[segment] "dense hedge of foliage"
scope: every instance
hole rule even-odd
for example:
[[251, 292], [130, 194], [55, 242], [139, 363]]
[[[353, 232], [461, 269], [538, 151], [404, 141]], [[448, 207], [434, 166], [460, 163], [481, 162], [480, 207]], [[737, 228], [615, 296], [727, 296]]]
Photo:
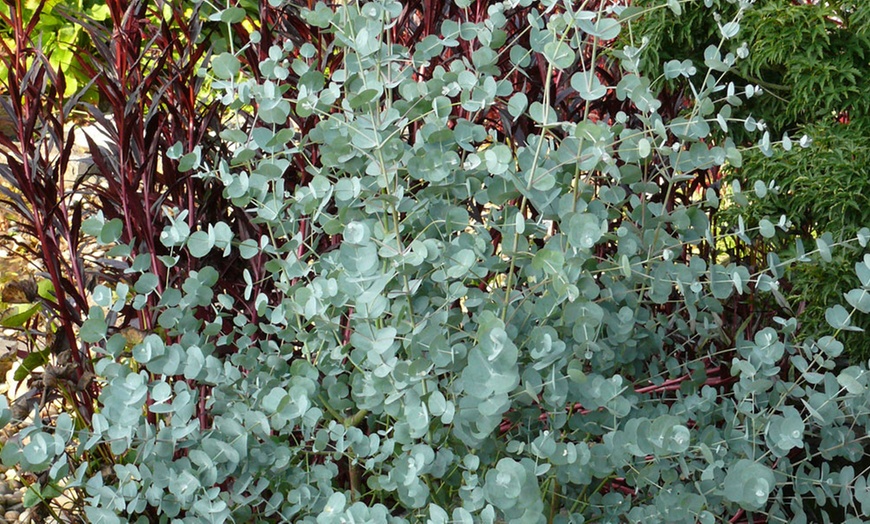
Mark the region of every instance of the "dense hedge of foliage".
[[[870, 3], [847, 0], [819, 2], [783, 0], [759, 0], [742, 16], [741, 25], [749, 54], [730, 74], [733, 81], [757, 83], [769, 94], [755, 98], [735, 111], [735, 116], [763, 121], [774, 136], [807, 134], [813, 137], [815, 148], [767, 155], [751, 150], [744, 157], [744, 168], [726, 173], [729, 180], [737, 180], [749, 189], [760, 183], [778, 188], [777, 194], [735, 212], [725, 210], [717, 215], [719, 227], [736, 229], [738, 214], [753, 222], [787, 216], [793, 221], [787, 236], [773, 239], [751, 234], [749, 246], [739, 242], [730, 254], [734, 259], [751, 258], [768, 251], [781, 252], [789, 250], [797, 237], [810, 246], [815, 238], [828, 231], [836, 241], [847, 239], [870, 222], [870, 209], [867, 205], [868, 186], [867, 167], [868, 154], [870, 71], [866, 57], [870, 51]], [[809, 334], [825, 326], [825, 311], [830, 302], [860, 283], [849, 269], [861, 254], [847, 249], [821, 266], [793, 268], [785, 273], [784, 296]], [[652, 39], [646, 51], [651, 60], [671, 59], [675, 50], [692, 50], [693, 57], [700, 57], [705, 47], [717, 36], [717, 22], [701, 4], [688, 5], [676, 28], [662, 11], [643, 19], [641, 31]], [[844, 337], [854, 362], [870, 357], [870, 340], [859, 332]], [[712, 3], [723, 16], [732, 16], [738, 8], [735, 4], [717, 0]], [[869, 328], [868, 318], [855, 319], [860, 327]], [[655, 5], [641, 0], [638, 5]]]
[[[796, 265], [817, 271], [819, 259], [866, 252], [870, 230], [858, 227], [839, 238], [820, 235], [805, 249], [786, 241], [792, 218], [760, 219], [750, 212], [777, 195], [776, 185], [753, 185], [752, 203], [738, 182], [722, 188], [721, 171], [742, 167], [746, 147], [789, 160], [793, 139], [773, 140], [765, 122], [736, 114], [763, 90], [733, 83], [729, 74], [751, 55], [740, 32], [752, 2], [729, 1], [729, 16], [703, 11], [716, 28], [700, 59], [645, 59], [644, 20], [660, 15], [679, 27], [684, 5], [674, 0], [628, 8], [617, 2], [399, 2], [388, 0], [330, 6], [269, 2], [255, 16], [239, 6], [213, 12], [177, 5], [160, 11], [109, 1], [112, 29], [83, 20], [97, 50], [81, 59], [114, 116], [89, 108], [110, 139], [107, 147], [92, 143], [98, 174], [65, 189], [64, 175], [64, 119], [76, 102], [63, 100], [63, 80], [19, 21], [15, 50], [8, 55], [10, 101], [22, 146], [6, 140], [7, 175], [21, 190], [8, 196], [37, 236], [48, 277], [41, 287], [18, 284], [26, 303], [16, 318], [33, 334], [21, 378], [29, 378], [33, 393], [2, 416], [21, 427], [0, 452], [3, 463], [34, 474], [27, 501], [45, 518], [80, 509], [90, 522], [575, 522], [860, 521], [870, 514], [864, 446], [870, 415], [868, 367], [838, 365], [844, 332], [856, 329], [853, 318], [870, 311], [870, 254], [851, 266], [859, 284], [825, 306], [826, 323], [803, 333], [785, 308], [775, 310], [784, 273]], [[731, 245], [757, 234], [794, 252], [761, 252], [751, 260], [725, 257]], [[743, 216], [733, 232], [714, 227], [720, 206]], [[759, 143], [748, 147], [729, 136], [736, 125]], [[222, 48], [208, 52], [204, 34], [227, 35]], [[91, 255], [82, 243], [96, 244], [106, 252]], [[810, 146], [809, 138], [794, 136], [794, 147]]]

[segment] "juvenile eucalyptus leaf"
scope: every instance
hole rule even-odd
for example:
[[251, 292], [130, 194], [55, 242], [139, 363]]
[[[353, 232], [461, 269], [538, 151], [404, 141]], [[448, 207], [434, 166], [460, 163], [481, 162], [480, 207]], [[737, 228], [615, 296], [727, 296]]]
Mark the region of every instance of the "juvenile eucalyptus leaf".
[[83, 341], [90, 343], [95, 343], [105, 339], [108, 328], [103, 311], [98, 308], [92, 308], [88, 318], [82, 325], [79, 334]]
[[847, 331], [860, 330], [860, 328], [851, 325], [851, 314], [842, 306], [838, 304], [826, 310], [825, 314], [825, 318], [830, 326], [838, 330], [845, 330]]
[[589, 249], [593, 247], [599, 240], [602, 236], [604, 232], [602, 228], [601, 222], [597, 216], [589, 213], [582, 213], [573, 216], [569, 222], [568, 238], [572, 245], [580, 248]]
[[232, 24], [241, 22], [245, 18], [246, 14], [245, 9], [238, 7], [231, 7], [224, 10], [220, 12], [219, 18], [221, 22]]
[[854, 289], [845, 295], [846, 300], [850, 305], [863, 313], [870, 313], [870, 292], [866, 289]]
[[528, 104], [528, 100], [525, 94], [517, 91], [510, 99], [507, 106], [509, 114], [515, 119], [522, 115], [526, 109]]
[[212, 61], [212, 69], [217, 77], [220, 79], [227, 80], [231, 79], [237, 75], [240, 69], [240, 61], [232, 53], [224, 52], [217, 56]]
[[776, 233], [774, 225], [770, 221], [766, 219], [759, 220], [759, 230], [761, 234], [764, 238], [770, 238], [774, 237]]
[[580, 94], [583, 99], [590, 101], [596, 100], [601, 98], [607, 93], [607, 89], [603, 86], [595, 73], [591, 71], [582, 71], [574, 74], [571, 78], [571, 86]]
[[620, 22], [612, 18], [602, 17], [598, 18], [596, 15], [597, 20], [593, 23], [587, 19], [580, 20], [578, 24], [581, 29], [590, 35], [605, 40], [610, 40], [615, 38], [619, 35], [621, 28]]
[[742, 507], [749, 510], [756, 510], [761, 508], [766, 504], [771, 493], [775, 487], [775, 479], [772, 471], [764, 465], [742, 458], [731, 466], [725, 478], [723, 489], [725, 497], [729, 500], [738, 504]]
[[559, 69], [566, 69], [572, 66], [575, 60], [575, 53], [568, 43], [560, 41], [547, 43], [544, 47], [543, 53], [547, 60]]

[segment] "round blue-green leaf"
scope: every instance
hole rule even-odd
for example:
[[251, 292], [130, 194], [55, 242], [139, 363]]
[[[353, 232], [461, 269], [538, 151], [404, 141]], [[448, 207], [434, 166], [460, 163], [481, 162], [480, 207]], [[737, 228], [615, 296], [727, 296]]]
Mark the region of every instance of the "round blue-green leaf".
[[112, 304], [112, 293], [111, 289], [101, 284], [94, 287], [92, 294], [92, 298], [95, 304], [102, 307], [110, 307]]
[[[167, 157], [171, 159], [176, 160], [180, 158], [183, 154], [184, 149], [183, 145], [181, 141], [176, 141], [166, 152]], [[243, 135], [242, 143], [247, 137], [242, 131], [236, 131]], [[224, 135], [225, 131], [220, 134], [221, 138], [227, 139]]]
[[335, 185], [335, 189], [334, 194], [336, 199], [340, 201], [349, 201], [358, 196], [361, 191], [361, 186], [359, 178], [340, 178]]
[[512, 154], [510, 148], [502, 144], [498, 144], [489, 148], [484, 151], [484, 159], [487, 165], [487, 169], [491, 174], [498, 175], [506, 172], [507, 171], [512, 160]]
[[620, 22], [612, 18], [601, 18], [594, 24], [588, 20], [581, 20], [578, 25], [582, 29], [590, 35], [605, 40], [611, 40], [615, 38], [619, 35], [621, 28]]
[[531, 180], [527, 180], [530, 187], [539, 191], [547, 191], [555, 187], [556, 179], [550, 170], [544, 169], [536, 169], [534, 170], [529, 170], [527, 178], [531, 176]]
[[516, 92], [510, 99], [507, 106], [508, 112], [515, 120], [525, 111], [528, 105], [528, 98], [523, 92]]
[[237, 75], [240, 69], [240, 61], [232, 53], [224, 52], [213, 59], [212, 64], [212, 69], [214, 73], [219, 79], [228, 80]]
[[198, 231], [191, 234], [187, 241], [187, 246], [190, 254], [196, 258], [201, 258], [207, 255], [211, 250], [214, 245], [214, 239], [204, 231]]
[[714, 264], [710, 269], [710, 288], [714, 297], [721, 300], [727, 299], [733, 293], [733, 282], [731, 277], [726, 273], [725, 268], [718, 264]]
[[739, 23], [735, 21], [731, 21], [726, 23], [720, 28], [722, 35], [725, 39], [730, 39], [734, 37], [739, 33], [740, 27]]
[[87, 521], [93, 524], [120, 524], [121, 522], [120, 518], [111, 511], [107, 509], [90, 506], [86, 506], [85, 509], [85, 513], [87, 517]]
[[199, 167], [201, 162], [201, 146], [196, 146], [193, 151], [182, 156], [179, 161], [178, 166], [179, 171], [185, 172]]
[[354, 221], [347, 224], [344, 229], [343, 234], [343, 240], [349, 244], [358, 245], [363, 245], [368, 243], [371, 234], [368, 225], [363, 222]]
[[582, 71], [574, 74], [571, 78], [571, 85], [581, 96], [584, 100], [593, 101], [601, 98], [606, 95], [607, 89], [601, 83], [596, 74], [592, 71]]
[[449, 516], [445, 510], [433, 503], [429, 503], [429, 518], [426, 524], [448, 524], [449, 520]]
[[803, 448], [803, 441], [805, 426], [803, 419], [799, 413], [794, 407], [787, 406], [782, 409], [783, 416], [775, 415], [771, 416], [766, 432], [768, 442], [779, 451], [778, 456], [782, 456], [787, 452], [794, 448]]
[[213, 225], [209, 225], [209, 236], [213, 235], [215, 246], [226, 250], [225, 254], [227, 254], [233, 238], [233, 234], [231, 229], [225, 222], [219, 221]]
[[203, 370], [205, 363], [205, 357], [201, 349], [197, 346], [192, 346], [187, 349], [186, 356], [186, 360], [184, 368], [184, 375], [186, 379], [191, 380], [196, 379]]
[[136, 282], [134, 286], [135, 292], [145, 295], [149, 294], [157, 288], [159, 281], [158, 277], [152, 273], [143, 273]]
[[764, 238], [771, 238], [776, 235], [775, 228], [773, 223], [766, 219], [761, 219], [759, 222], [759, 230], [761, 234]]
[[820, 237], [816, 239], [816, 242], [819, 253], [823, 261], [828, 262], [832, 262], [832, 254], [828, 242], [824, 239]]
[[650, 155], [651, 151], [651, 145], [650, 141], [646, 138], [641, 138], [638, 142], [638, 154], [640, 158], [646, 158]]
[[473, 524], [474, 520], [472, 514], [467, 510], [461, 507], [455, 507], [452, 513], [453, 517], [453, 522], [461, 524]]
[[531, 60], [531, 53], [525, 48], [519, 45], [513, 45], [510, 50], [510, 57], [511, 63], [519, 67], [526, 67], [530, 64]]
[[837, 377], [837, 382], [847, 390], [851, 395], [861, 395], [867, 390], [865, 374], [866, 376], [866, 371], [862, 371], [860, 368], [853, 366], [842, 371]]
[[179, 219], [173, 220], [171, 224], [166, 226], [159, 236], [162, 244], [167, 247], [173, 247], [182, 244], [187, 239], [190, 234], [190, 229], [186, 222], [179, 216]]
[[175, 327], [180, 319], [184, 316], [180, 309], [173, 307], [164, 310], [158, 317], [158, 325], [165, 329], [169, 329]]
[[83, 322], [79, 334], [80, 338], [85, 342], [90, 343], [95, 343], [99, 342], [105, 338], [107, 330], [107, 324], [102, 314], [97, 315], [93, 315]]
[[557, 41], [546, 44], [544, 47], [543, 53], [546, 59], [558, 69], [565, 69], [569, 68], [574, 64], [576, 56], [574, 51], [569, 44], [563, 41]]
[[433, 391], [428, 400], [427, 405], [430, 411], [433, 416], [440, 416], [445, 413], [447, 406], [447, 402], [445, 397], [442, 392], [435, 390], [437, 391]]
[[448, 277], [455, 278], [462, 278], [466, 276], [471, 268], [477, 260], [476, 254], [470, 249], [463, 249], [456, 253], [451, 258], [450, 264], [445, 270]]
[[680, 61], [676, 60], [671, 60], [664, 64], [663, 71], [666, 79], [673, 79], [679, 76], [682, 72], [682, 65]]
[[863, 261], [857, 262], [855, 265], [855, 271], [860, 281], [863, 286], [870, 286], [870, 254], [865, 254]]
[[772, 492], [775, 488], [775, 480], [773, 472], [767, 467], [747, 459], [740, 459], [729, 467], [723, 486], [724, 497], [729, 500], [738, 504], [743, 508], [749, 510], [758, 510], [765, 506]]
[[596, 215], [589, 213], [580, 213], [571, 217], [568, 224], [568, 238], [570, 243], [576, 247], [587, 249], [592, 248], [602, 237], [604, 232], [599, 219]]
[[42, 431], [30, 435], [30, 442], [24, 448], [24, 456], [29, 464], [34, 466], [46, 464], [53, 457], [54, 443], [52, 437]]
[[829, 325], [835, 329], [852, 331], [861, 329], [851, 326], [851, 314], [842, 306], [838, 304], [826, 310], [825, 317]]
[[151, 393], [151, 397], [154, 402], [161, 403], [166, 402], [170, 400], [172, 395], [172, 389], [170, 385], [166, 382], [161, 381], [156, 383], [152, 389]]
[[667, 436], [668, 437], [667, 446], [668, 450], [673, 453], [684, 453], [688, 448], [691, 441], [691, 435], [689, 429], [683, 425], [677, 425], [672, 427]]
[[521, 464], [509, 458], [502, 458], [497, 464], [495, 469], [490, 469], [485, 476], [484, 492], [487, 500], [497, 508], [503, 511], [513, 508], [519, 500], [526, 481], [526, 472]]
[[415, 46], [416, 55], [418, 53], [423, 60], [427, 60], [438, 55], [442, 52], [444, 45], [441, 39], [434, 35], [428, 35]]
[[123, 223], [120, 219], [116, 218], [104, 223], [99, 235], [99, 243], [104, 244], [108, 244], [116, 241], [120, 238], [123, 228]]
[[[335, 14], [334, 11], [323, 2], [318, 2], [313, 10], [303, 10], [303, 16], [306, 22], [318, 28], [325, 29], [329, 26]], [[282, 2], [278, 2], [272, 5], [276, 7], [282, 4]]]
[[75, 428], [71, 416], [67, 413], [60, 413], [55, 422], [56, 429], [55, 434], [61, 438], [64, 443], [68, 442], [70, 438], [72, 438]]
[[[318, 519], [322, 517], [327, 519], [330, 517], [337, 516], [343, 513], [347, 502], [347, 498], [342, 492], [334, 492], [329, 498]], [[330, 520], [325, 520], [328, 522], [332, 522], [331, 518]]]
[[556, 123], [555, 112], [551, 107], [543, 105], [541, 102], [536, 101], [531, 103], [529, 110], [529, 116], [536, 122], [546, 125], [550, 125]]
[[546, 274], [555, 275], [561, 272], [563, 268], [565, 260], [564, 253], [558, 250], [548, 249], [544, 249], [536, 252], [532, 260], [532, 267], [537, 270], [543, 270]]
[[817, 341], [817, 345], [821, 351], [830, 358], [836, 358], [844, 351], [844, 347], [843, 343], [830, 336], [824, 336]]
[[760, 180], [756, 180], [753, 186], [753, 188], [758, 198], [765, 198], [768, 193], [768, 186], [764, 182]]
[[240, 243], [239, 248], [240, 255], [243, 259], [248, 260], [252, 258], [258, 254], [260, 250], [258, 243], [253, 239], [246, 239]]
[[245, 19], [246, 13], [244, 8], [238, 7], [232, 7], [221, 11], [220, 16], [220, 21], [226, 23], [232, 24], [241, 22]]
[[132, 353], [135, 360], [141, 363], [147, 363], [156, 358], [162, 356], [165, 352], [165, 345], [162, 339], [157, 334], [148, 334], [141, 343], [134, 346]]
[[851, 306], [864, 313], [870, 313], [870, 292], [866, 289], [856, 289], [852, 289], [852, 290], [844, 296]]
[[263, 409], [270, 413], [275, 413], [281, 411], [289, 401], [289, 397], [286, 391], [279, 387], [273, 387], [265, 397], [263, 397], [262, 404]]
[[358, 109], [373, 101], [380, 95], [381, 91], [377, 89], [365, 89], [359, 93], [350, 97], [347, 102], [352, 109]]
[[622, 274], [625, 278], [631, 278], [632, 274], [632, 268], [629, 259], [627, 255], [623, 254], [620, 259], [620, 270]]

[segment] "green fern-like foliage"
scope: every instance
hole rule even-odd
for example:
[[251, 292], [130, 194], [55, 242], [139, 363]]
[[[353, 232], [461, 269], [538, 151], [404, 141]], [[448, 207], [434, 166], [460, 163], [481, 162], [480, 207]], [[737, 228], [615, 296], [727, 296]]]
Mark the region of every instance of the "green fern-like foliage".
[[[756, 223], [764, 217], [775, 223], [782, 214], [792, 218], [792, 238], [801, 238], [810, 250], [819, 234], [829, 232], [834, 240], [847, 237], [870, 223], [870, 95], [870, 3], [853, 1], [795, 2], [788, 0], [758, 0], [741, 20], [741, 38], [731, 42], [732, 53], [745, 42], [750, 56], [733, 72], [735, 85], [750, 83], [761, 87], [765, 96], [752, 98], [736, 111], [732, 118], [764, 121], [774, 141], [786, 133], [792, 136], [806, 134], [814, 140], [811, 149], [767, 156], [756, 150], [745, 155], [742, 168], [728, 170], [723, 185], [737, 179], [744, 188], [752, 188], [758, 180], [767, 185], [773, 180], [780, 189], [746, 207], [721, 209], [717, 218], [722, 227], [736, 226], [738, 212]], [[704, 14], [703, 1], [685, 5], [679, 24], [673, 24], [673, 13], [663, 9], [653, 10], [644, 17], [645, 33], [651, 39], [645, 56], [649, 63], [662, 63], [688, 51], [702, 65], [704, 48], [719, 41], [719, 22]], [[789, 274], [789, 302], [798, 315], [807, 336], [825, 323], [825, 300], [836, 298], [856, 284], [852, 270], [855, 257], [844, 256], [810, 272], [796, 267]], [[849, 346], [855, 359], [870, 356], [870, 340], [862, 333], [853, 333]], [[736, 1], [712, 0], [723, 22], [737, 13]], [[782, 240], [777, 246], [760, 238], [753, 249], [783, 250], [789, 248]], [[640, 0], [636, 5], [653, 6], [652, 0]], [[679, 91], [679, 84], [665, 90]], [[738, 142], [744, 137], [732, 135]]]
[[867, 53], [870, 47], [867, 37], [857, 34], [841, 20], [846, 16], [843, 9], [826, 5], [792, 5], [787, 2], [772, 2], [749, 12], [743, 22], [751, 28], [751, 58], [747, 61], [743, 71], [747, 80], [754, 81], [767, 90], [771, 95], [751, 108], [776, 132], [788, 131], [800, 123], [810, 123], [844, 111], [867, 113], [866, 87]]
[[[863, 2], [826, 2], [815, 4], [796, 4], [788, 0], [765, 0], [756, 2], [753, 8], [746, 11], [741, 23], [741, 39], [731, 41], [732, 53], [746, 41], [750, 54], [734, 72], [738, 84], [752, 83], [761, 86], [768, 96], [745, 104], [743, 113], [765, 121], [772, 133], [792, 132], [801, 125], [828, 119], [834, 114], [845, 112], [855, 115], [867, 114], [870, 105], [870, 84], [867, 73], [870, 56], [870, 8]], [[643, 20], [645, 34], [651, 39], [643, 55], [648, 64], [684, 57], [687, 49], [699, 65], [703, 63], [703, 53], [706, 46], [719, 43], [719, 23], [707, 15], [702, 1], [686, 5], [679, 24], [674, 25], [672, 12], [661, 9], [651, 11]], [[737, 11], [736, 3], [723, 0], [713, 2], [720, 15], [720, 20], [729, 20]], [[653, 0], [641, 0], [636, 4], [641, 8], [654, 6]]]
[[[798, 218], [792, 230], [812, 247], [812, 238], [827, 230], [837, 240], [870, 224], [870, 138], [869, 74], [870, 42], [868, 8], [866, 3], [829, 2], [816, 5], [765, 5], [748, 13], [744, 21], [754, 29], [747, 77], [757, 77], [771, 93], [762, 100], [770, 110], [755, 112], [756, 118], [764, 118], [773, 133], [801, 131], [813, 137], [814, 147], [789, 156], [778, 154], [768, 157], [758, 153], [748, 155], [744, 168], [736, 175], [750, 188], [758, 179], [766, 183], [773, 181], [780, 186], [780, 194], [753, 205], [755, 215], [765, 214], [774, 219], [783, 214]], [[825, 300], [839, 297], [856, 283], [852, 270], [855, 257], [843, 256], [811, 271], [796, 267], [788, 274], [792, 285], [790, 301], [799, 310], [805, 333], [811, 333], [825, 324]], [[870, 355], [870, 342], [864, 333], [850, 333], [844, 340], [853, 357], [863, 359]], [[859, 327], [870, 329], [866, 322]]]
[[[739, 174], [750, 188], [757, 180], [769, 185], [772, 180], [779, 189], [740, 211], [754, 224], [765, 217], [774, 222], [783, 214], [794, 218], [791, 230], [795, 238], [801, 238], [808, 250], [815, 246], [815, 238], [823, 232], [829, 232], [834, 243], [847, 238], [870, 223], [870, 140], [866, 132], [870, 127], [866, 119], [855, 119], [846, 124], [828, 119], [802, 128], [814, 141], [812, 148], [786, 153], [777, 150], [770, 158], [756, 152], [746, 157], [745, 169]], [[789, 271], [788, 278], [792, 285], [789, 301], [800, 314], [805, 332], [810, 333], [825, 325], [825, 301], [839, 299], [844, 292], [859, 284], [852, 270], [857, 253], [837, 257], [820, 267], [795, 266]], [[844, 340], [855, 358], [866, 359], [870, 354], [870, 341], [865, 333], [849, 333]], [[789, 249], [784, 243], [772, 244], [767, 240], [767, 249]], [[870, 323], [858, 318], [858, 326], [870, 331]], [[722, 218], [730, 219], [726, 210]]]
[[778, 192], [754, 203], [746, 214], [759, 218], [766, 216], [774, 219], [790, 210], [802, 212], [789, 215], [800, 219], [793, 219], [795, 232], [808, 237], [822, 231], [829, 231], [835, 239], [844, 238], [870, 223], [870, 137], [856, 131], [870, 129], [870, 124], [864, 118], [845, 124], [838, 122], [822, 122], [802, 127], [803, 131], [813, 138], [813, 146], [805, 150], [784, 153], [777, 150], [770, 158], [755, 152], [746, 158], [748, 167], [741, 173], [750, 183], [749, 188], [757, 179], [767, 183], [772, 180], [780, 188]]

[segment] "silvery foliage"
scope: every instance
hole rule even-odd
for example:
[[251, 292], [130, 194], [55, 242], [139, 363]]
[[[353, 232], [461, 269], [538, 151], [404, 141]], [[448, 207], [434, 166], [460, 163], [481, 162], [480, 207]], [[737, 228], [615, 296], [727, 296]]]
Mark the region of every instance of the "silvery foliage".
[[[63, 412], [49, 426], [38, 421], [3, 448], [3, 462], [46, 474], [55, 490], [83, 494], [90, 523], [145, 522], [148, 507], [164, 522], [610, 522], [713, 523], [743, 511], [766, 514], [771, 521], [806, 522], [806, 506], [838, 505], [853, 523], [870, 514], [866, 469], [849, 464], [863, 459], [870, 397], [867, 366], [835, 367], [843, 348], [836, 338], [855, 314], [870, 312], [870, 256], [855, 264], [863, 285], [829, 310], [830, 333], [797, 341], [796, 320], [788, 318], [730, 342], [722, 338], [722, 302], [754, 290], [775, 295], [784, 267], [866, 244], [868, 235], [835, 246], [821, 239], [817, 249], [784, 261], [772, 254], [764, 271], [700, 258], [699, 246], [728, 240], [714, 237], [707, 212], [720, 204], [714, 191], [691, 203], [667, 208], [650, 197], [673, 191], [693, 170], [740, 163], [740, 149], [728, 139], [710, 141], [714, 126], [727, 133], [732, 108], [757, 92], [720, 81], [740, 57], [724, 51], [738, 34], [739, 20], [722, 21], [722, 43], [708, 48], [704, 65], [674, 61], [653, 72], [639, 71], [640, 46], [614, 52], [626, 74], [617, 86], [604, 86], [595, 74], [575, 72], [570, 84], [586, 100], [596, 100], [611, 90], [640, 109], [631, 121], [555, 120], [550, 93], [532, 102], [502, 79], [498, 53], [509, 53], [514, 68], [525, 68], [533, 51], [545, 57], [549, 77], [574, 65], [580, 47], [618, 36], [637, 12], [575, 10], [575, 5], [540, 2], [527, 20], [531, 49], [497, 41], [505, 10], [530, 0], [493, 3], [483, 25], [442, 24], [440, 37], [424, 38], [413, 50], [390, 44], [386, 31], [403, 7], [399, 2], [384, 0], [328, 8], [322, 3], [306, 15], [309, 23], [333, 32], [344, 56], [341, 68], [324, 73], [314, 46], [273, 48], [261, 66], [262, 83], [245, 76], [235, 54], [221, 53], [212, 62], [213, 88], [233, 110], [256, 111], [259, 125], [248, 134], [230, 127], [221, 135], [234, 152], [232, 158], [206, 160], [193, 150], [180, 158], [272, 233], [261, 238], [235, 239], [226, 224], [206, 224], [191, 232], [183, 215], [167, 225], [160, 241], [175, 253], [187, 249], [194, 257], [269, 254], [264, 274], [245, 274], [256, 319], [215, 286], [220, 268], [206, 267], [161, 294], [154, 316], [160, 328], [126, 353], [123, 336], [108, 333], [107, 319], [129, 300], [140, 309], [159, 287], [146, 262], [130, 261], [133, 290], [98, 287], [81, 336], [103, 349], [96, 367], [102, 386], [101, 409], [86, 426]], [[505, 142], [479, 124], [449, 116], [457, 104], [470, 114], [487, 110], [500, 102], [513, 118], [527, 115], [539, 125], [523, 146]], [[688, 79], [695, 100], [685, 113], [669, 122], [657, 113], [659, 77]], [[456, 60], [419, 82], [413, 74], [431, 58], [463, 41], [478, 46], [470, 61]], [[312, 146], [320, 153], [308, 167], [309, 183], [291, 188], [283, 177], [294, 155], [307, 155]], [[275, 128], [292, 113], [320, 118], [306, 137]], [[704, 371], [726, 347], [732, 380], [713, 385]], [[786, 219], [740, 227], [740, 238], [784, 234]], [[290, 67], [302, 77], [297, 89], [283, 93], [279, 86]], [[255, 296], [254, 281], [272, 280], [280, 296]], [[664, 189], [648, 182], [650, 159], [660, 160]], [[313, 251], [326, 235], [342, 238], [334, 249]], [[216, 347], [235, 347], [231, 358], [217, 358]], [[502, 233], [498, 250], [491, 245], [490, 227]], [[730, 202], [740, 206], [741, 188], [734, 186]], [[758, 148], [777, 147], [764, 134]], [[763, 122], [742, 122], [764, 133]], [[678, 15], [680, 3], [665, 3]]]

